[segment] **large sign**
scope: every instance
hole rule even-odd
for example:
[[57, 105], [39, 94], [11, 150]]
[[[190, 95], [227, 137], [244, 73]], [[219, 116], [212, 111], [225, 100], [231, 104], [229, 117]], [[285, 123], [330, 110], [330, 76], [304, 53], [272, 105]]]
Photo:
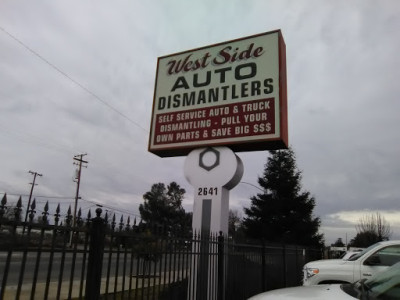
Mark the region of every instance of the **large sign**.
[[285, 44], [280, 30], [270, 32], [157, 58], [158, 59], [149, 144], [149, 151], [160, 156], [176, 156], [185, 155], [195, 148], [211, 146], [226, 146], [235, 151], [249, 151], [287, 148], [288, 144], [286, 73], [286, 61]]

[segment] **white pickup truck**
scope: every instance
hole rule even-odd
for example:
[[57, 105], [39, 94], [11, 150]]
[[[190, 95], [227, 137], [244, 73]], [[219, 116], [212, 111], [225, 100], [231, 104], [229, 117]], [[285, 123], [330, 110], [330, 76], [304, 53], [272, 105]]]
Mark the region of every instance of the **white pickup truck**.
[[307, 263], [303, 268], [303, 285], [312, 285], [334, 283], [351, 283], [365, 278], [369, 278], [373, 275], [386, 269], [390, 266], [400, 261], [400, 241], [383, 241], [375, 244], [367, 248], [358, 254], [352, 257], [348, 260], [338, 259], [330, 259], [314, 261]]

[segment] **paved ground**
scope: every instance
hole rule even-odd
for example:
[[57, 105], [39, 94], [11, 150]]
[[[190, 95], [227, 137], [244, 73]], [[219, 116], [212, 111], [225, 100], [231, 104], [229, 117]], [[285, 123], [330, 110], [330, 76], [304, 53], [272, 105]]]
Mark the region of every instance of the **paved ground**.
[[[138, 287], [149, 287], [155, 284], [164, 284], [164, 273], [161, 273], [161, 278], [148, 278], [144, 279], [136, 278], [132, 278], [131, 284], [129, 281], [131, 277], [125, 277], [125, 281], [124, 290], [128, 290], [130, 283], [133, 290], [138, 283]], [[31, 299], [32, 284], [23, 284], [21, 290], [19, 300]], [[15, 300], [17, 291], [17, 286], [7, 286], [3, 300]], [[43, 300], [46, 286], [46, 283], [36, 283], [35, 295], [34, 299]], [[58, 282], [51, 282], [49, 286], [48, 300], [56, 300], [57, 298]], [[80, 290], [80, 280], [73, 281], [72, 298], [78, 298]], [[60, 299], [68, 299], [69, 282], [65, 282], [62, 286], [60, 294]], [[108, 292], [110, 293], [114, 291], [115, 277], [112, 277], [108, 285]], [[123, 276], [117, 277], [117, 291], [122, 291]], [[101, 294], [105, 294], [106, 286], [106, 279], [102, 279], [101, 288]], [[176, 280], [180, 280], [180, 272], [168, 274]], [[169, 281], [166, 277], [165, 284]], [[83, 290], [85, 287], [85, 281], [83, 284]]]
[[[34, 299], [40, 300], [44, 299], [44, 294], [46, 286], [46, 283], [37, 283], [36, 286], [35, 295]], [[20, 300], [29, 299], [31, 295], [32, 285], [30, 284], [24, 284], [21, 289]], [[6, 290], [5, 295], [3, 300], [14, 300], [16, 295], [17, 290], [17, 286], [8, 286]], [[51, 282], [49, 288], [49, 294], [48, 299], [53, 300], [57, 299], [58, 282]], [[72, 291], [72, 298], [78, 298], [80, 290], [80, 281], [74, 281]], [[60, 295], [60, 299], [68, 299], [69, 283], [62, 285]], [[117, 290], [122, 290], [122, 277], [118, 277], [118, 286]], [[101, 293], [105, 293], [106, 280], [102, 280], [102, 285]], [[109, 291], [114, 291], [114, 282], [109, 282]], [[126, 277], [125, 288], [126, 290], [129, 286], [129, 278]], [[132, 286], [135, 287], [136, 283], [136, 279], [132, 279]], [[112, 279], [115, 280], [115, 278]]]

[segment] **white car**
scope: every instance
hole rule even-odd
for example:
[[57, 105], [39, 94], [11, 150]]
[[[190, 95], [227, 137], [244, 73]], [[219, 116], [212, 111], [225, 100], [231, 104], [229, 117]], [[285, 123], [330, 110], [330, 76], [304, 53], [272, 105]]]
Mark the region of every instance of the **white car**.
[[400, 299], [400, 262], [382, 272], [377, 274], [372, 278], [368, 280], [362, 280], [358, 282], [350, 284], [336, 284], [294, 287], [275, 290], [259, 294], [248, 299], [250, 300], [295, 300], [304, 299], [311, 300], [315, 299], [332, 300], [361, 299], [376, 300], [374, 299], [396, 300]]
[[400, 241], [383, 241], [375, 244], [365, 249], [347, 260], [339, 259], [328, 259], [309, 262], [303, 267], [303, 285], [312, 285], [338, 283], [352, 283], [362, 279], [368, 279], [377, 273], [385, 270], [394, 264], [400, 261]]

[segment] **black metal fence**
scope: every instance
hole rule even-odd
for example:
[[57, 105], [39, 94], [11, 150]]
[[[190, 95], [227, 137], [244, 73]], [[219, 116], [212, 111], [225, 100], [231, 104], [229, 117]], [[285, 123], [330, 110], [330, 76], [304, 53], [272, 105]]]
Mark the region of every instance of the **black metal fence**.
[[51, 219], [47, 203], [40, 216], [35, 213], [35, 201], [31, 203], [27, 222], [22, 221], [21, 198], [11, 212], [7, 207], [7, 199], [4, 195], [0, 205], [0, 276], [1, 284], [0, 299], [174, 299], [191, 299], [202, 300], [209, 299], [228, 300], [245, 299], [263, 291], [282, 287], [299, 285], [301, 278], [301, 267], [308, 261], [320, 257], [320, 252], [296, 246], [259, 244], [253, 245], [238, 243], [220, 235], [205, 237], [195, 234], [189, 237], [178, 237], [170, 232], [163, 232], [134, 223], [131, 226], [129, 217], [125, 223], [122, 216], [117, 224], [115, 216], [101, 215], [101, 209], [96, 209], [96, 217], [92, 218], [90, 210], [84, 220], [79, 209], [75, 221], [69, 209], [64, 219], [60, 219], [60, 205]]

